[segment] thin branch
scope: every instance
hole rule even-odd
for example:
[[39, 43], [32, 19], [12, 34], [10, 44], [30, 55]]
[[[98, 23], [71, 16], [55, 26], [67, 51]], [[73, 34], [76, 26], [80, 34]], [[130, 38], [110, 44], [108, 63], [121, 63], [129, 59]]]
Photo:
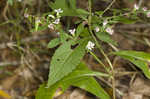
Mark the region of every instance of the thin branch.
[[[21, 40], [21, 43], [27, 43], [31, 42], [38, 41], [45, 39], [51, 38], [53, 36], [49, 35], [45, 34], [47, 35], [41, 35], [29, 37], [26, 38]], [[8, 47], [12, 47], [17, 43], [15, 42], [8, 42], [6, 43], [1, 43], [0, 45], [0, 49], [4, 49]]]

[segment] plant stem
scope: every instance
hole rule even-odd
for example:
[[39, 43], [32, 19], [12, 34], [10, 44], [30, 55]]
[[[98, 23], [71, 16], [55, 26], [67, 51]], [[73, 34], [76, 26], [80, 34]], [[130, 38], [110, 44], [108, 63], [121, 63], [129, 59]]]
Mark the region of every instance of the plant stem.
[[108, 68], [106, 68], [106, 67], [101, 61], [92, 51], [88, 51], [99, 63], [99, 65], [100, 63], [109, 74], [110, 70], [109, 72]]
[[108, 10], [109, 10], [111, 6], [115, 3], [116, 0], [113, 0], [110, 4], [109, 6], [108, 4], [108, 6], [103, 12], [101, 16]]
[[[89, 8], [90, 16], [89, 14], [88, 20], [89, 30], [91, 35], [95, 42], [95, 43], [99, 50], [103, 55], [106, 59], [108, 63], [111, 68], [112, 72], [112, 80], [113, 94], [113, 99], [116, 99], [115, 92], [115, 75], [113, 67], [111, 62], [108, 57], [104, 52], [102, 48], [99, 44], [97, 40], [92, 31], [91, 23], [92, 19], [92, 5], [91, 0], [88, 0]], [[107, 7], [109, 8], [110, 8], [113, 3], [110, 3], [112, 4]], [[115, 0], [112, 1], [115, 2]], [[107, 11], [106, 9], [105, 11]], [[109, 6], [110, 6], [110, 7], [109, 7]]]

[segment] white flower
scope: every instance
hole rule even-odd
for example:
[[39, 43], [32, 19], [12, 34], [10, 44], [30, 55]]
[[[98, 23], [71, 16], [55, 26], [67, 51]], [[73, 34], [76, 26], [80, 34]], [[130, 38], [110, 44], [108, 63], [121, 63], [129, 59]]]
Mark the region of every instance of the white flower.
[[93, 42], [89, 41], [88, 42], [88, 43], [86, 47], [87, 49], [92, 50], [94, 48], [95, 44]]
[[58, 9], [53, 10], [57, 13], [58, 16], [60, 14], [58, 13], [63, 13], [63, 10], [60, 8]]
[[106, 26], [108, 22], [109, 21], [105, 20], [104, 19], [103, 26]]
[[136, 4], [134, 4], [135, 11], [136, 10], [140, 9], [138, 8], [140, 7]]
[[24, 12], [24, 17], [27, 18], [29, 17], [29, 14], [25, 13]]
[[108, 27], [107, 29], [106, 27], [106, 32], [108, 32], [111, 36], [114, 32], [114, 30], [112, 28]]
[[143, 11], [147, 11], [147, 7], [143, 7]]
[[48, 27], [49, 28], [54, 30], [54, 24], [49, 24]]
[[70, 34], [74, 36], [75, 34], [75, 30], [76, 32], [75, 28], [73, 29], [71, 29], [69, 30]]
[[99, 27], [96, 27], [95, 30], [97, 32], [101, 31], [100, 30]]
[[50, 14], [50, 15], [47, 16], [50, 17], [54, 19], [55, 17], [54, 16]]
[[147, 13], [147, 17], [150, 18], [150, 11], [148, 12]]
[[52, 23], [56, 24], [59, 24], [60, 20], [59, 18], [57, 19]]

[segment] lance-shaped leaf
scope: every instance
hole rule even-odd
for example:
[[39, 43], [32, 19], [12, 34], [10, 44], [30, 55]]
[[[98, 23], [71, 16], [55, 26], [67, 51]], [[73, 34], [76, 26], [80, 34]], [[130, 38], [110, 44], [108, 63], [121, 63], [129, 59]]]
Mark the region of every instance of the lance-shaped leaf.
[[73, 72], [66, 76], [61, 80], [56, 83], [48, 88], [46, 88], [46, 84], [41, 85], [37, 92], [36, 97], [36, 99], [53, 99], [53, 97], [57, 88], [61, 87], [63, 90], [64, 91], [68, 89], [71, 85], [81, 88], [95, 95], [101, 99], [110, 99], [109, 95], [105, 92], [103, 88], [98, 84], [96, 80], [92, 77], [90, 76], [103, 76], [107, 77], [110, 76], [104, 73], [98, 72], [97, 72], [89, 70], [85, 64], [84, 63], [80, 63], [77, 67]]
[[148, 65], [148, 62], [150, 62], [150, 54], [142, 52], [134, 51], [120, 51], [112, 53], [115, 54], [123, 58], [128, 60], [134, 64], [143, 71], [144, 75], [148, 78], [150, 79], [150, 69]]
[[67, 76], [62, 79], [62, 81], [61, 85], [64, 90], [66, 90], [70, 85], [78, 87], [87, 91], [93, 94], [101, 99], [110, 99], [110, 97], [100, 85], [94, 78], [95, 77], [90, 77], [93, 76], [100, 76], [98, 77], [102, 76], [106, 77], [110, 76], [106, 74], [105, 73], [97, 72], [92, 71], [88, 69], [86, 65], [84, 63], [80, 63], [76, 70], [71, 73]]
[[50, 70], [48, 82], [48, 87], [52, 85], [63, 78], [63, 77], [67, 75], [75, 69], [76, 67], [80, 62], [80, 61], [84, 55], [85, 53], [85, 48], [87, 44], [88, 40], [87, 39], [85, 40], [81, 40], [81, 41], [78, 46], [74, 49], [73, 50], [71, 49], [72, 41], [66, 42], [61, 46], [57, 49], [53, 57], [52, 58], [50, 66]]
[[119, 51], [114, 53], [117, 55], [120, 55], [133, 57], [133, 58], [145, 61], [150, 61], [150, 53], [147, 53], [139, 51]]

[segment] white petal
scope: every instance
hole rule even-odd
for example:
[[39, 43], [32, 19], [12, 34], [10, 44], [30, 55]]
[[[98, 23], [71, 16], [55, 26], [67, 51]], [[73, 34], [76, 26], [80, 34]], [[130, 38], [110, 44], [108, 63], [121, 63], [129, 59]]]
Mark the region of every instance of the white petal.
[[100, 30], [99, 27], [96, 27], [95, 30], [97, 32], [101, 31]]

